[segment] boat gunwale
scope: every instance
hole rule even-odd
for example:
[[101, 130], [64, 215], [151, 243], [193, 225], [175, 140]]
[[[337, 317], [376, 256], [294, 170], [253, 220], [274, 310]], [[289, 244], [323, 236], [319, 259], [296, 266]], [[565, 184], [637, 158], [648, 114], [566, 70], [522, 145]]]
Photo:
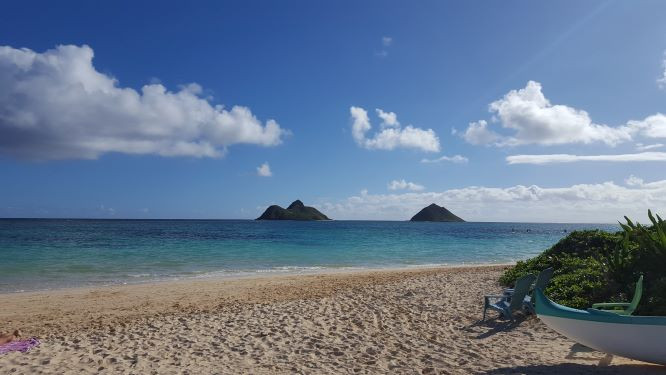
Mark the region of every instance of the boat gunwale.
[[634, 316], [622, 315], [595, 309], [581, 310], [572, 308], [558, 304], [546, 297], [541, 289], [537, 288], [534, 292], [535, 302], [535, 308], [537, 315], [550, 316], [568, 319], [580, 320], [603, 323], [626, 324], [643, 325], [666, 326], [666, 316]]

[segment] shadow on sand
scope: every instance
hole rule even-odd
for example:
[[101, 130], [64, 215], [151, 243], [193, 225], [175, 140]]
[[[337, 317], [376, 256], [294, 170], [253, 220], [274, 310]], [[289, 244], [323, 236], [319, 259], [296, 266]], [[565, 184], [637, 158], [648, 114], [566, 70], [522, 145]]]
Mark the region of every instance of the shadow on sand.
[[567, 363], [551, 365], [537, 365], [497, 368], [484, 373], [488, 375], [513, 374], [523, 374], [527, 375], [536, 374], [599, 374], [604, 375], [617, 374], [640, 375], [645, 374], [666, 375], [666, 366], [653, 365], [649, 364], [625, 364], [611, 365], [614, 356], [608, 354], [604, 354], [577, 343], [571, 346], [570, 352], [565, 358], [567, 359], [581, 361], [588, 361], [592, 362], [588, 364], [572, 363]]
[[625, 365], [601, 366], [590, 364], [579, 364], [570, 363], [566, 364], [520, 366], [515, 367], [497, 368], [484, 373], [486, 375], [524, 374], [528, 375], [537, 374], [555, 375], [556, 374], [585, 374], [618, 375], [623, 374], [632, 375], [655, 374], [666, 374], [666, 367], [655, 365]]
[[530, 318], [532, 316], [521, 315], [516, 316], [514, 321], [506, 320], [494, 319], [480, 320], [464, 328], [467, 332], [473, 332], [473, 328], [481, 327], [488, 329], [488, 330], [480, 334], [475, 337], [477, 339], [483, 339], [494, 335], [498, 333], [512, 330], [520, 325], [524, 321]]

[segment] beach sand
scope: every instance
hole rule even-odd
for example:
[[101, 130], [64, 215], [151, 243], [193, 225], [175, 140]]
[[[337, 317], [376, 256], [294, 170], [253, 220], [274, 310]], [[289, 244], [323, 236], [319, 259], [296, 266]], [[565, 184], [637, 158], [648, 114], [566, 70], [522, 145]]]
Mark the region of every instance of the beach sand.
[[487, 322], [480, 322], [484, 295], [501, 291], [497, 281], [503, 266], [400, 270], [250, 278], [231, 280], [189, 280], [151, 284], [0, 295], [0, 330], [8, 331], [19, 327], [25, 336], [38, 336], [43, 344], [27, 354], [15, 353], [0, 355], [0, 374], [68, 373], [203, 374], [215, 373], [234, 374], [280, 373], [337, 374], [389, 373], [394, 374], [643, 374], [647, 373], [666, 374], [666, 368], [610, 356], [584, 348], [550, 330], [532, 315], [513, 324], [496, 318], [493, 312]]

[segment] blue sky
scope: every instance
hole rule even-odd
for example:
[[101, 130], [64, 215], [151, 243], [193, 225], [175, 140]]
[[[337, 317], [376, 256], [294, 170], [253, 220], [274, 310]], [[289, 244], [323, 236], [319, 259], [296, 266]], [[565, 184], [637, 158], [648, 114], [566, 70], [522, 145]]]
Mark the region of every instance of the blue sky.
[[666, 3], [659, 1], [465, 2], [304, 2], [199, 2], [196, 6], [170, 2], [113, 3], [68, 2], [64, 4], [24, 2], [5, 5], [0, 23], [0, 217], [201, 218], [256, 218], [268, 204], [286, 205], [298, 198], [337, 219], [407, 219], [422, 207], [435, 201], [467, 220], [614, 222], [627, 215], [643, 220], [648, 207], [661, 213], [666, 205], [666, 122], [666, 57]]

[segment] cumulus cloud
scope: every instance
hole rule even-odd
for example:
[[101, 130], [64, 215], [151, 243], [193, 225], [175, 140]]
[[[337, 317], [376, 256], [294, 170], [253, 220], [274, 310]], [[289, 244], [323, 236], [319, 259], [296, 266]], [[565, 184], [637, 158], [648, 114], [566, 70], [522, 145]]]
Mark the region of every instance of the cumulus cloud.
[[365, 143], [365, 133], [371, 129], [370, 121], [366, 110], [360, 107], [351, 106], [350, 109], [350, 113], [352, 117], [352, 135], [354, 139], [359, 145], [363, 146]]
[[237, 106], [227, 109], [220, 105], [214, 105], [202, 95], [202, 88], [196, 84], [185, 85], [177, 91], [170, 91], [157, 82], [143, 86], [140, 91], [120, 86], [116, 79], [98, 71], [93, 65], [93, 50], [87, 46], [62, 45], [42, 53], [0, 45], [0, 153], [26, 159], [94, 159], [105, 153], [148, 154], [168, 156], [218, 157], [224, 154], [228, 146], [236, 144], [249, 144], [272, 146], [280, 144], [286, 132], [275, 120], [259, 121], [247, 107]]
[[641, 178], [637, 177], [633, 175], [629, 175], [631, 176], [626, 179], [625, 180], [625, 184], [629, 186], [641, 186], [644, 184], [644, 180]]
[[382, 39], [382, 45], [386, 47], [391, 46], [391, 45], [393, 42], [393, 38], [388, 36], [383, 36]]
[[272, 172], [268, 163], [268, 162], [263, 163], [263, 164], [256, 168], [257, 172], [257, 175], [263, 177], [268, 177], [272, 176]]
[[524, 89], [512, 90], [501, 99], [491, 103], [489, 107], [490, 112], [499, 120], [503, 128], [512, 130], [514, 134], [510, 136], [502, 137], [488, 129], [487, 123], [483, 121], [470, 124], [463, 138], [474, 144], [496, 143], [500, 145], [517, 145], [530, 144], [553, 145], [571, 143], [583, 143], [602, 142], [612, 146], [631, 139], [631, 130], [625, 126], [615, 128], [592, 122], [587, 112], [564, 105], [554, 105], [543, 95], [541, 83], [529, 81]]
[[488, 124], [486, 120], [481, 120], [477, 122], [471, 122], [468, 127], [462, 135], [463, 139], [465, 139], [468, 143], [476, 145], [491, 144], [498, 142], [502, 137], [497, 133], [493, 131], [488, 129]]
[[[402, 179], [400, 180], [394, 180], [389, 183], [388, 182], [387, 188], [390, 190], [400, 190], [421, 191], [425, 189], [425, 187], [424, 186], [410, 182], [405, 181], [407, 180]], [[367, 190], [366, 193], [367, 195]]]
[[399, 148], [409, 148], [418, 149], [427, 152], [440, 152], [440, 146], [439, 139], [432, 129], [425, 130], [411, 126], [401, 127], [395, 114], [391, 112], [387, 113], [377, 108], [377, 112], [384, 122], [388, 124], [387, 119], [394, 125], [385, 126], [371, 137], [367, 137], [367, 133], [372, 127], [366, 110], [360, 107], [351, 106], [350, 111], [352, 119], [352, 135], [357, 144], [362, 147], [369, 149], [392, 150]]
[[462, 163], [466, 163], [470, 160], [468, 158], [460, 155], [455, 155], [453, 156], [442, 156], [438, 158], [432, 159], [427, 159], [425, 158], [421, 160], [421, 163], [436, 163], [445, 162]]
[[642, 152], [644, 153], [626, 154], [594, 155], [549, 154], [543, 155], [511, 155], [506, 158], [508, 164], [538, 164], [561, 163], [567, 163], [585, 161], [620, 162], [633, 162], [656, 161], [666, 161], [666, 153], [662, 152]]
[[532, 144], [553, 145], [600, 142], [612, 146], [640, 137], [652, 139], [666, 138], [666, 115], [657, 113], [640, 120], [630, 120], [619, 126], [612, 127], [607, 125], [594, 123], [586, 111], [563, 105], [554, 105], [543, 95], [541, 83], [529, 81], [524, 89], [512, 90], [499, 100], [492, 102], [489, 106], [493, 121], [498, 123], [504, 129], [508, 129], [512, 134], [504, 135], [490, 128], [490, 124], [484, 120], [469, 123], [468, 127], [461, 135], [468, 143], [476, 145], [514, 146]]
[[401, 125], [400, 124], [397, 119], [397, 115], [393, 112], [385, 112], [382, 110], [377, 108], [376, 110], [377, 114], [382, 120], [381, 127], [398, 127]]
[[320, 205], [324, 211], [339, 219], [366, 219], [405, 220], [432, 202], [446, 207], [457, 215], [469, 221], [520, 221], [543, 222], [616, 222], [626, 215], [639, 219], [646, 218], [647, 208], [666, 207], [666, 179], [629, 186], [622, 186], [611, 181], [591, 184], [579, 184], [563, 187], [547, 187], [518, 185], [509, 187], [487, 187], [473, 186], [436, 192], [408, 192], [397, 194], [373, 194], [367, 193], [332, 202], [324, 202]]
[[657, 112], [657, 114], [649, 116], [642, 120], [632, 120], [627, 123], [629, 128], [634, 132], [639, 134], [645, 137], [654, 139], [657, 138], [666, 138], [666, 115]]

